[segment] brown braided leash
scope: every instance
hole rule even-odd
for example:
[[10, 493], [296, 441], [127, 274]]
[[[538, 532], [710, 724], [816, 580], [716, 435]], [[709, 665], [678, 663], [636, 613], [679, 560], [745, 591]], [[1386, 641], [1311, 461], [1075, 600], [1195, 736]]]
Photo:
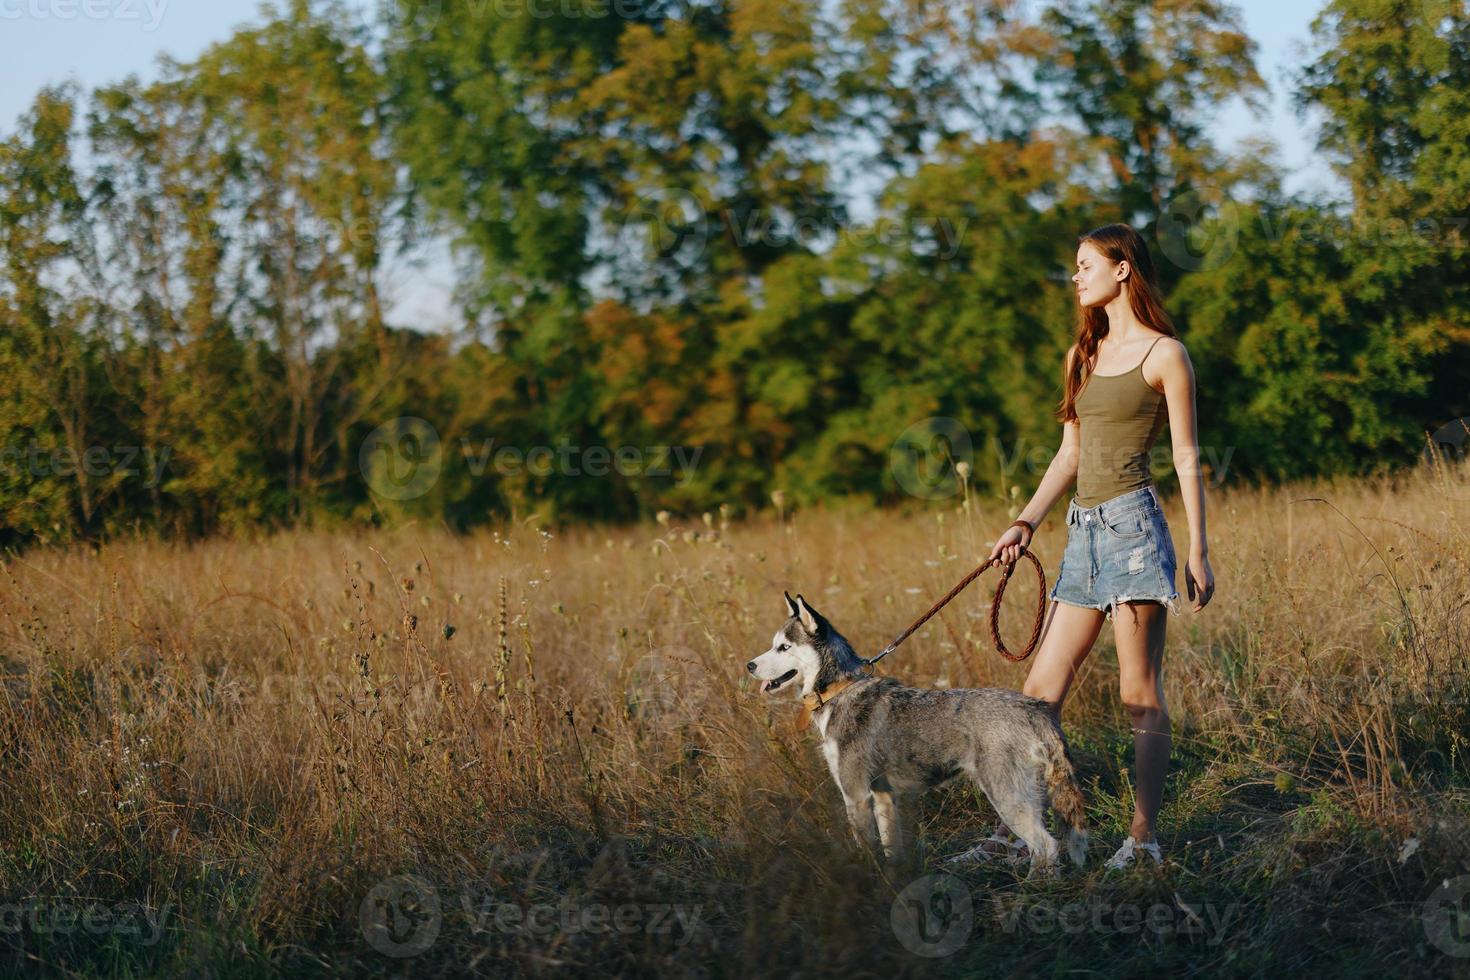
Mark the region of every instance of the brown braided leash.
[[[992, 603], [990, 617], [990, 629], [997, 651], [1008, 660], [1018, 662], [1028, 658], [1038, 644], [1044, 621], [1047, 588], [1044, 570], [1041, 563], [1029, 549], [1022, 545], [1021, 555], [1030, 559], [1037, 573], [1039, 586], [1036, 614], [1031, 637], [1021, 654], [1012, 654], [1005, 645], [1000, 635], [999, 616], [1004, 593], [1017, 562], [1005, 563], [999, 558], [982, 563], [964, 577], [953, 589], [913, 623], [876, 656], [862, 661], [870, 666], [889, 654], [987, 569], [994, 565], [1003, 566], [1003, 576], [997, 587]], [[1024, 525], [1034, 534], [1034, 526], [1023, 520], [1017, 520], [1011, 526]]]

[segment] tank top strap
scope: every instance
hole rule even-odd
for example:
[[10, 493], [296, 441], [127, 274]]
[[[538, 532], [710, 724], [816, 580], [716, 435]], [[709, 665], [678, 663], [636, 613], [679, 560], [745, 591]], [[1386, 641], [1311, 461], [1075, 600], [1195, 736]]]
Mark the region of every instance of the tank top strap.
[[1143, 365], [1146, 361], [1154, 346], [1165, 337], [1156, 338], [1156, 339], [1145, 354], [1145, 357], [1140, 362], [1138, 369], [1141, 371]]

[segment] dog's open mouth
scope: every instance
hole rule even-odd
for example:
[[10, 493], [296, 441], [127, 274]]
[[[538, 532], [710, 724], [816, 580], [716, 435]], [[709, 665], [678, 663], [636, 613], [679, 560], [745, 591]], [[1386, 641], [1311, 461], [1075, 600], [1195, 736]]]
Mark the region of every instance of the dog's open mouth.
[[793, 668], [781, 676], [773, 680], [766, 680], [762, 682], [759, 690], [763, 694], [774, 692], [797, 675], [798, 671]]

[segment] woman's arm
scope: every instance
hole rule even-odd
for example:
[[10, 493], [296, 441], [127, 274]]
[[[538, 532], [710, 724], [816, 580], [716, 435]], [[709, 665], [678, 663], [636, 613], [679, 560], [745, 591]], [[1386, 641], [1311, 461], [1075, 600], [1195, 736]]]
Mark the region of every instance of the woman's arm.
[[[1052, 506], [1074, 481], [1077, 475], [1080, 444], [1079, 425], [1075, 422], [1064, 423], [1061, 449], [1053, 458], [1037, 489], [1018, 517], [1036, 527]], [[986, 561], [993, 561], [998, 558], [1008, 563], [1018, 560], [1022, 546], [1028, 546], [1033, 536], [1018, 526], [1013, 526], [1002, 532]]]
[[1061, 447], [1052, 460], [1036, 491], [1018, 517], [1037, 526], [1056, 502], [1075, 481], [1078, 470], [1080, 450], [1080, 425], [1075, 421], [1064, 423]]
[[1214, 577], [1209, 565], [1203, 476], [1200, 468], [1197, 426], [1195, 374], [1186, 348], [1177, 339], [1163, 346], [1158, 362], [1168, 408], [1174, 465], [1189, 526], [1190, 548], [1185, 570], [1187, 590], [1196, 612], [1209, 602], [1214, 593]]
[[[1061, 447], [1050, 463], [1036, 491], [1019, 515], [1019, 519], [1025, 520], [1035, 528], [1075, 480], [1078, 471], [1080, 452], [1080, 427], [1076, 420], [1063, 424]], [[987, 561], [999, 558], [1007, 562], [1019, 559], [1021, 546], [1030, 544], [1032, 535], [1021, 528], [1013, 526], [1002, 533], [996, 542]], [[1069, 369], [1076, 349], [1074, 344], [1067, 352], [1064, 360]]]
[[[1027, 505], [1018, 517], [1037, 527], [1056, 502], [1074, 482], [1078, 472], [1080, 456], [1080, 423], [1074, 420], [1063, 424], [1061, 446], [1049, 465], [1047, 471]], [[1076, 343], [1067, 349], [1064, 359], [1063, 385], [1070, 373], [1076, 352]]]

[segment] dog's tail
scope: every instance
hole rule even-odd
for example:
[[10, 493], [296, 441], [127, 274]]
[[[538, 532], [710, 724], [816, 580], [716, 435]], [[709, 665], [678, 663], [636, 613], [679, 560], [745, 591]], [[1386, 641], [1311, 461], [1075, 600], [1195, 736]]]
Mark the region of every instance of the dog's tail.
[[1084, 804], [1072, 761], [1065, 740], [1060, 731], [1054, 729], [1044, 743], [1046, 755], [1044, 777], [1053, 808], [1069, 827], [1067, 848], [1070, 857], [1079, 868], [1085, 865], [1088, 840], [1088, 833], [1085, 825]]

